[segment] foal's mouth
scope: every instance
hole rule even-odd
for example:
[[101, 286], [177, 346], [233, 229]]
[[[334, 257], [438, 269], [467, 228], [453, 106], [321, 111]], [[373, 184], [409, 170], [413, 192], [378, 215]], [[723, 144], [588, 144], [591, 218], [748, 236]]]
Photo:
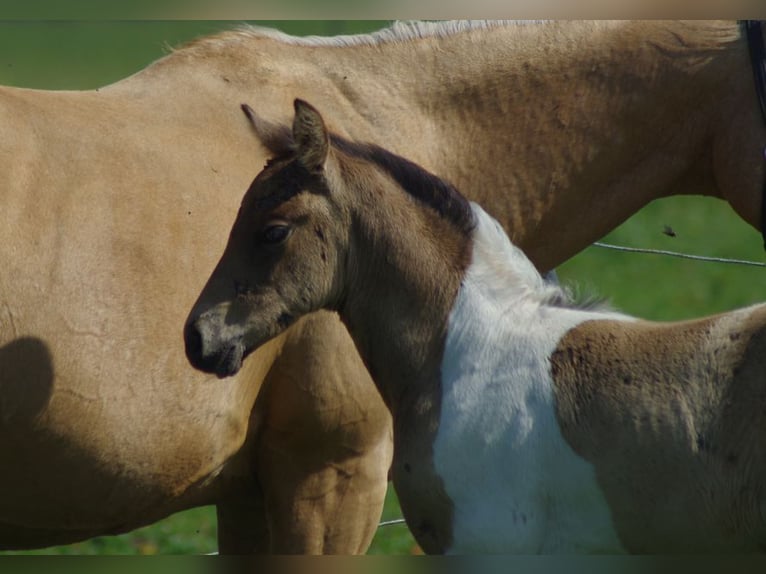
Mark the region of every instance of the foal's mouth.
[[248, 335], [234, 339], [226, 347], [222, 346], [213, 354], [209, 358], [204, 360], [208, 367], [207, 371], [213, 373], [220, 379], [232, 376], [239, 372], [245, 359], [265, 343], [281, 333], [295, 322], [295, 316], [286, 312], [282, 312], [273, 324], [267, 335], [255, 342], [244, 343]]
[[252, 332], [248, 332], [244, 329], [230, 329], [226, 337], [220, 337], [215, 329], [211, 328], [209, 323], [203, 320], [190, 321], [185, 327], [184, 336], [186, 356], [193, 367], [206, 373], [215, 374], [220, 380], [237, 374], [241, 369], [244, 361], [248, 356], [267, 342], [280, 334], [296, 322], [296, 315], [283, 311], [269, 323], [264, 333], [257, 329]]
[[211, 348], [204, 344], [203, 338], [196, 324], [190, 323], [186, 326], [184, 334], [186, 355], [192, 366], [201, 371], [214, 374], [221, 379], [236, 374], [241, 368], [246, 353], [244, 343], [240, 337], [224, 345], [218, 345]]
[[240, 340], [233, 343], [225, 349], [218, 353], [213, 371], [218, 378], [221, 379], [232, 376], [238, 373], [242, 366], [245, 351], [243, 342]]

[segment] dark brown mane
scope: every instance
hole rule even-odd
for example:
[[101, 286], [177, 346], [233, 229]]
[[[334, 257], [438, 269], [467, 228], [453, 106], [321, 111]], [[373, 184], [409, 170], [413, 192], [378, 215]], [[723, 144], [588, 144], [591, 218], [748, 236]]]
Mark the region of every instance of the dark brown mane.
[[476, 225], [475, 218], [469, 202], [454, 186], [414, 163], [373, 144], [362, 144], [349, 141], [335, 135], [331, 135], [332, 145], [347, 155], [365, 160], [373, 163], [382, 169], [389, 175], [408, 193], [432, 208], [441, 216], [449, 220], [465, 233], [470, 233]]
[[[388, 174], [408, 193], [432, 208], [441, 216], [449, 220], [465, 233], [470, 233], [476, 224], [473, 212], [467, 199], [450, 183], [429, 172], [415, 163], [373, 144], [352, 142], [334, 134], [330, 134], [330, 140], [333, 146], [346, 155], [374, 163]], [[242, 108], [262, 143], [275, 154], [267, 163], [266, 169], [293, 156], [295, 146], [290, 128], [283, 124], [275, 124], [258, 116], [248, 105], [243, 104]]]

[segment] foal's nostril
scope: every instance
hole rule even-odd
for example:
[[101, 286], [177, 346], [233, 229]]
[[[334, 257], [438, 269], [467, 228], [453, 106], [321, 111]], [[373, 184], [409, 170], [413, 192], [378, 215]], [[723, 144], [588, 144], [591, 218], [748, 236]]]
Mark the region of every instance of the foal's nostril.
[[187, 323], [184, 329], [184, 338], [186, 355], [191, 364], [197, 368], [202, 368], [202, 336], [194, 323]]
[[184, 326], [184, 336], [186, 355], [188, 360], [193, 367], [207, 373], [214, 373], [221, 377], [233, 375], [240, 369], [243, 354], [243, 348], [240, 342], [219, 347], [211, 344], [209, 340], [206, 345], [201, 330], [195, 321]]

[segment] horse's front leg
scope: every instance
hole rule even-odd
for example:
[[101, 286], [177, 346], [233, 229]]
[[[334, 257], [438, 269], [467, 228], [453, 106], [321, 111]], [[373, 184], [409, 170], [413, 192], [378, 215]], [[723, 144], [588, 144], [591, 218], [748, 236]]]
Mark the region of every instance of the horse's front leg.
[[219, 554], [228, 555], [267, 554], [270, 549], [270, 537], [263, 494], [254, 477], [255, 467], [251, 457], [243, 456], [241, 471], [235, 485], [231, 484], [225, 489], [223, 498], [217, 502], [218, 548]]
[[263, 490], [271, 536], [271, 551], [275, 553], [303, 553], [356, 554], [365, 552], [370, 544], [382, 511], [393, 447], [390, 416], [355, 350], [353, 343], [335, 314], [324, 312], [307, 317], [294, 327], [280, 357], [269, 374], [258, 405], [262, 417], [257, 456], [259, 481]]

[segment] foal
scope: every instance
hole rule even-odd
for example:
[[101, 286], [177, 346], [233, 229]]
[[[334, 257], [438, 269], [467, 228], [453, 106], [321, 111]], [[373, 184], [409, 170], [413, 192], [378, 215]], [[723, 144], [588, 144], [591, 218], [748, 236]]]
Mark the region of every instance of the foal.
[[184, 327], [187, 355], [194, 366], [224, 377], [238, 372], [245, 357], [300, 317], [321, 308], [338, 311], [394, 418], [393, 480], [409, 527], [426, 552], [502, 552], [506, 553], [755, 551], [766, 547], [766, 306], [762, 305], [699, 320], [665, 324], [642, 321], [605, 310], [576, 308], [561, 288], [545, 283], [523, 253], [513, 246], [498, 223], [446, 183], [379, 147], [354, 143], [329, 135], [318, 111], [296, 99], [292, 143], [286, 130], [263, 135], [280, 155], [258, 175], [245, 196], [224, 253]]

